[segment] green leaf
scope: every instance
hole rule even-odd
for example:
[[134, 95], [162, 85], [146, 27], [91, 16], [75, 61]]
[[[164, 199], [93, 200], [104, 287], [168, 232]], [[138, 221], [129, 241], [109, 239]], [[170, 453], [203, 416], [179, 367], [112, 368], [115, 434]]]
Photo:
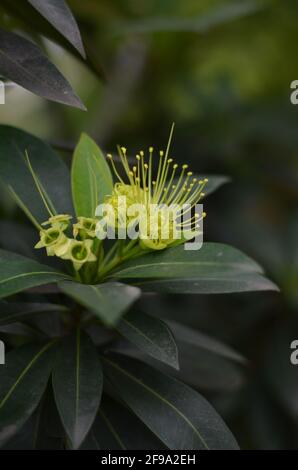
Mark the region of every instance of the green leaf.
[[87, 42], [85, 46], [87, 53], [87, 58], [85, 59], [74, 45], [73, 45], [50, 23], [32, 6], [30, 6], [29, 2], [16, 0], [1, 0], [1, 6], [7, 11], [9, 15], [18, 26], [18, 28], [36, 36], [37, 32], [41, 37], [46, 37], [53, 41], [72, 54], [84, 64], [90, 68], [99, 78], [103, 79], [105, 76], [103, 69], [99, 61], [98, 55], [98, 51], [94, 48], [92, 43]]
[[97, 205], [104, 202], [104, 195], [111, 194], [113, 187], [113, 182], [111, 172], [102, 152], [96, 143], [87, 135], [83, 133], [77, 146], [74, 153], [71, 172], [73, 201], [77, 216], [94, 217]]
[[44, 98], [81, 109], [87, 110], [67, 81], [59, 71], [33, 42], [24, 37], [8, 31], [0, 30], [0, 74], [28, 90]]
[[[228, 177], [220, 175], [218, 175], [210, 174], [212, 175], [206, 174], [195, 174], [192, 176], [198, 179], [196, 180], [202, 180], [206, 178], [208, 179], [208, 181], [205, 186], [203, 191], [205, 195], [203, 199], [214, 192], [223, 185], [230, 182], [232, 180]], [[175, 178], [173, 181], [173, 185], [177, 183], [179, 178]], [[194, 191], [196, 187], [194, 186], [189, 195], [191, 195], [193, 191]]]
[[211, 174], [211, 175], [207, 174], [201, 175], [202, 174], [198, 174], [193, 175], [199, 179], [203, 179], [208, 178], [208, 182], [204, 188], [205, 197], [211, 194], [221, 187], [221, 186], [230, 182], [232, 180], [228, 177], [220, 175], [218, 175]]
[[25, 159], [25, 152], [27, 151], [32, 167], [51, 203], [57, 213], [73, 214], [73, 210], [70, 187], [70, 178], [68, 169], [60, 157], [49, 146], [39, 139], [30, 134], [15, 128], [8, 126], [0, 125], [0, 177], [7, 186], [11, 187], [17, 197], [22, 203], [32, 214], [36, 218], [38, 222], [42, 222], [48, 219], [49, 215], [45, 208], [27, 165]]
[[171, 331], [165, 323], [158, 319], [142, 312], [138, 311], [131, 311], [122, 318], [116, 328], [120, 334], [127, 338], [131, 342], [146, 353], [158, 360], [167, 364], [176, 369], [179, 369], [177, 347]]
[[105, 283], [97, 285], [89, 285], [66, 281], [58, 284], [62, 291], [90, 310], [104, 323], [110, 326], [115, 324], [120, 318], [140, 296], [140, 290], [136, 287], [114, 282]]
[[134, 282], [135, 285], [139, 287], [144, 291], [174, 294], [221, 294], [241, 292], [262, 291], [277, 291], [279, 290], [275, 284], [263, 276], [258, 274], [247, 273], [240, 273], [238, 276], [235, 272], [233, 275], [221, 273], [219, 274], [215, 273], [207, 277], [193, 278], [170, 279]]
[[10, 302], [0, 301], [0, 325], [5, 325], [24, 320], [45, 312], [62, 312], [68, 310], [66, 306], [47, 303], [33, 303]]
[[73, 447], [76, 449], [80, 446], [88, 433], [97, 413], [100, 402], [102, 390], [102, 371], [98, 355], [96, 349], [91, 340], [86, 334], [78, 329], [76, 334], [67, 337], [63, 340], [53, 372], [53, 386], [55, 399], [62, 422]]
[[58, 413], [54, 400], [52, 391], [48, 387], [39, 405], [33, 414], [22, 427], [19, 432], [10, 439], [1, 450], [63, 450], [63, 442], [65, 435]]
[[36, 408], [46, 387], [52, 366], [55, 348], [53, 348], [54, 343], [52, 342], [45, 345], [37, 344], [26, 345], [11, 352], [6, 356], [6, 363], [0, 367], [0, 447], [15, 434], [32, 414]]
[[78, 51], [84, 58], [86, 56], [79, 29], [75, 19], [70, 9], [67, 4], [64, 0], [28, 0], [31, 5], [54, 26]]
[[98, 415], [90, 432], [88, 438], [80, 449], [125, 450], [159, 450], [165, 448], [159, 440], [126, 406], [111, 398], [106, 395], [103, 398]]
[[133, 280], [141, 279], [133, 284], [141, 286], [145, 290], [174, 293], [222, 293], [258, 290], [278, 290], [274, 284], [263, 276], [262, 268], [254, 261], [240, 251], [232, 247], [217, 243], [204, 243], [201, 249], [187, 252], [182, 245], [168, 249], [160, 253], [150, 253], [123, 264], [111, 275], [116, 278]]
[[191, 345], [195, 347], [199, 350], [202, 349], [208, 352], [239, 363], [244, 365], [247, 361], [243, 356], [228, 345], [206, 334], [194, 329], [173, 321], [167, 321], [167, 322], [177, 341], [185, 343]]
[[202, 396], [182, 383], [160, 372], [141, 362], [118, 355], [113, 355], [112, 358], [105, 358], [105, 372], [122, 399], [145, 424], [171, 449], [182, 450], [187, 449], [191, 450], [216, 449], [238, 449], [237, 442], [218, 414]]
[[217, 394], [221, 392], [230, 393], [237, 391], [242, 387], [245, 381], [245, 369], [239, 363], [223, 357], [218, 354], [214, 354], [206, 349], [200, 348], [192, 343], [181, 341], [177, 338], [177, 345], [179, 353], [179, 361], [180, 367], [179, 372], [174, 374], [178, 379], [201, 391], [212, 392]]
[[2, 250], [0, 250], [0, 298], [6, 297], [32, 287], [39, 286], [45, 284], [56, 282], [69, 278], [67, 275], [56, 271], [48, 266], [39, 263], [23, 256]]

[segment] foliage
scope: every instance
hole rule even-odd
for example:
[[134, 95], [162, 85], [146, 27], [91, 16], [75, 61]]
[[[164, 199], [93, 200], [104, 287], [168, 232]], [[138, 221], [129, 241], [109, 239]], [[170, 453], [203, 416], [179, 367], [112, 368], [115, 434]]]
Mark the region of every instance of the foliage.
[[[198, 252], [186, 252], [179, 246], [133, 258], [118, 265], [93, 285], [75, 277], [64, 262], [32, 248], [38, 241], [38, 233], [4, 196], [1, 208], [6, 220], [1, 223], [0, 294], [8, 299], [0, 302], [0, 335], [8, 346], [7, 365], [1, 370], [0, 399], [1, 445], [5, 448], [181, 448], [238, 448], [235, 439], [215, 410], [224, 416], [241, 447], [280, 448], [295, 447], [297, 381], [289, 361], [288, 346], [297, 329], [297, 259], [295, 209], [297, 203], [296, 114], [292, 107], [282, 104], [290, 82], [296, 77], [290, 50], [295, 38], [297, 8], [287, 0], [281, 8], [277, 2], [172, 2], [68, 1], [74, 15], [65, 7], [55, 19], [39, 6], [57, 2], [29, 2], [20, 12], [15, 2], [2, 2], [10, 16], [3, 23], [3, 38], [9, 37], [9, 49], [0, 61], [0, 74], [44, 97], [81, 107], [81, 103], [43, 53], [33, 67], [42, 65], [41, 73], [52, 73], [53, 82], [35, 84], [17, 70], [7, 70], [7, 56], [17, 56], [18, 48], [10, 48], [14, 40], [21, 51], [37, 51], [14, 30], [29, 32], [42, 49], [40, 33], [76, 55], [84, 55], [74, 16], [81, 32], [87, 56], [85, 65], [100, 75], [103, 63], [109, 83], [101, 85], [75, 62], [67, 73], [80, 69], [81, 93], [90, 112], [76, 115], [62, 107], [48, 104], [43, 116], [52, 114], [46, 138], [61, 137], [63, 142], [53, 142], [68, 151], [62, 158], [47, 144], [28, 133], [5, 125], [0, 128], [0, 176], [24, 211], [41, 223], [49, 218], [25, 159], [26, 151], [39, 182], [58, 213], [90, 217], [94, 208], [90, 172], [84, 161], [94, 164], [94, 153], [101, 170], [94, 168], [100, 200], [110, 192], [112, 179], [102, 150], [85, 133], [78, 139], [81, 128], [96, 136], [102, 148], [113, 148], [121, 139], [137, 150], [154, 137], [157, 147], [162, 148], [165, 129], [174, 118], [178, 124], [174, 149], [182, 163], [189, 159], [193, 168], [209, 179], [205, 192], [208, 196], [207, 240]], [[269, 292], [277, 287], [265, 277], [262, 267], [242, 251], [258, 259], [282, 289], [282, 296]], [[232, 183], [211, 196], [211, 190], [228, 181], [220, 173], [232, 175]], [[75, 135], [79, 145], [63, 140]], [[281, 69], [279, 59], [283, 55], [286, 66]], [[73, 155], [69, 172], [69, 147]]]

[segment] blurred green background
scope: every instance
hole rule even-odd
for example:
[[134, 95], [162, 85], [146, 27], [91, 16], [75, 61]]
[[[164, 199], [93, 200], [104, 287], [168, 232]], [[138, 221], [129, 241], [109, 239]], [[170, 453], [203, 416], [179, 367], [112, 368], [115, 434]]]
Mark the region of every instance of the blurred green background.
[[[45, 41], [44, 46], [52, 60], [69, 80], [88, 108], [85, 112], [43, 100], [16, 86], [8, 87], [5, 105], [0, 105], [0, 122], [20, 127], [50, 142], [70, 161], [71, 151], [83, 130], [88, 133], [107, 151], [114, 151], [116, 144], [123, 144], [132, 152], [153, 145], [160, 148], [165, 146], [172, 121], [176, 123], [172, 155], [179, 162], [188, 162], [195, 172], [229, 175], [232, 181], [206, 200], [205, 240], [229, 243], [241, 249], [261, 263], [270, 277], [281, 287], [281, 293], [205, 296], [143, 297], [143, 309], [162, 317], [180, 320], [229, 343], [243, 353], [250, 361], [242, 371], [215, 356], [213, 361], [198, 353], [196, 363], [187, 363], [187, 352], [183, 352], [185, 380], [202, 390], [228, 422], [242, 448], [271, 449], [298, 448], [298, 367], [290, 364], [290, 342], [298, 338], [298, 107], [290, 103], [290, 83], [298, 77], [298, 57], [296, 52], [298, 15], [298, 2], [290, 0], [279, 1], [157, 0], [68, 0], [77, 20], [94, 69], [103, 71], [106, 80], [102, 80], [82, 63], [53, 43]], [[16, 217], [16, 208], [3, 199], [1, 210], [7, 220]], [[4, 17], [4, 22], [10, 23], [10, 17]]]

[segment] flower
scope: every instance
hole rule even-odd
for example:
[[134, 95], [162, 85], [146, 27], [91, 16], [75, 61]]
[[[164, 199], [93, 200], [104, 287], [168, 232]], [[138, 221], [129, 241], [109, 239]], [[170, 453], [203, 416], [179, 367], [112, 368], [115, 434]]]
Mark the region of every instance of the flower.
[[83, 239], [88, 237], [92, 238], [96, 237], [95, 232], [96, 225], [98, 221], [97, 219], [86, 217], [82, 217], [82, 216], [77, 218], [78, 222], [77, 223], [73, 225], [73, 234], [75, 238], [79, 235]]
[[[172, 132], [172, 128], [167, 150], [159, 152], [159, 158], [157, 172], [153, 177], [153, 147], [149, 147], [149, 157], [145, 162], [145, 154], [142, 150], [137, 154], [135, 164], [130, 166], [127, 157], [127, 151], [125, 147], [119, 147], [119, 156], [128, 182], [122, 178], [116, 168], [111, 154], [107, 154], [113, 170], [118, 181], [114, 188], [113, 194], [107, 200], [115, 209], [119, 200], [119, 195], [126, 196], [126, 212], [121, 219], [117, 210], [116, 225], [122, 222], [126, 227], [129, 223], [127, 212], [132, 204], [142, 204], [144, 211], [139, 217], [140, 233], [140, 246], [145, 249], [161, 250], [177, 242], [177, 235], [180, 231], [180, 243], [190, 238], [192, 232], [192, 239], [198, 232], [200, 220], [205, 217], [205, 213], [193, 213], [195, 207], [205, 194], [203, 190], [209, 179], [199, 179], [195, 177], [186, 164], [182, 165], [179, 172], [179, 165], [168, 156]], [[152, 214], [152, 207], [156, 207], [161, 215]], [[165, 235], [163, 227], [167, 224], [168, 231]], [[143, 224], [145, 218], [148, 225]]]
[[72, 218], [72, 216], [67, 214], [57, 214], [59, 215], [52, 216], [46, 221], [42, 223], [42, 227], [43, 226], [51, 225], [53, 227], [58, 227], [63, 231], [67, 229]]
[[112, 209], [108, 212], [106, 217], [107, 225], [116, 229], [121, 228], [125, 228], [131, 223], [134, 218], [133, 216], [129, 215], [129, 208], [140, 200], [142, 190], [139, 189], [138, 191], [131, 185], [119, 182], [114, 185], [111, 197], [110, 195], [105, 198], [105, 204]]
[[45, 248], [48, 256], [60, 256], [56, 253], [63, 251], [68, 241], [68, 239], [64, 232], [62, 228], [57, 225], [44, 230], [40, 231], [40, 240], [35, 246], [36, 249]]
[[71, 260], [76, 271], [79, 271], [84, 264], [88, 262], [93, 262], [97, 260], [97, 258], [93, 252], [92, 253], [93, 240], [88, 239], [80, 241], [73, 239], [68, 239], [66, 248], [63, 253], [60, 253], [60, 257], [65, 260]]

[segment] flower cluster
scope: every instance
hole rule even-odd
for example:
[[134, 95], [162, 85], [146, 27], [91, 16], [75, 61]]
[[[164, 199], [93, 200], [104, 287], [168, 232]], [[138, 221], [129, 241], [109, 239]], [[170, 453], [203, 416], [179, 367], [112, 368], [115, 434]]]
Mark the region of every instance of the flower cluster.
[[[194, 177], [192, 172], [188, 170], [188, 165], [184, 164], [179, 171], [179, 165], [174, 163], [172, 158], [168, 158], [168, 152], [159, 151], [159, 163], [155, 178], [153, 176], [153, 148], [149, 147], [149, 157], [145, 162], [145, 153], [141, 150], [136, 156], [135, 164], [131, 167], [128, 160], [126, 148], [122, 146], [119, 150], [119, 156], [126, 178], [122, 178], [115, 165], [112, 154], [107, 154], [108, 158], [111, 163], [113, 171], [118, 181], [115, 185], [111, 196], [106, 197], [105, 203], [111, 206], [116, 214], [116, 218], [109, 220], [110, 224], [114, 223], [116, 229], [129, 227], [132, 222], [139, 224], [139, 238], [140, 246], [144, 249], [162, 250], [176, 243], [179, 233], [183, 232], [182, 239], [186, 239], [185, 235], [188, 231], [193, 238], [199, 230], [199, 222], [206, 214], [193, 213], [193, 209], [205, 195], [203, 191], [208, 179], [198, 179]], [[143, 208], [143, 212], [138, 215], [137, 220], [131, 208], [137, 204]], [[125, 196], [125, 210], [121, 210], [122, 206], [123, 196]], [[162, 230], [167, 226], [167, 231]]]
[[[147, 158], [142, 150], [136, 155], [134, 163], [130, 164], [125, 147], [119, 148], [119, 156], [122, 169], [118, 171], [112, 155], [108, 153], [108, 159], [111, 164], [113, 172], [117, 180], [110, 194], [106, 195], [103, 204], [112, 208], [113, 218], [109, 215], [104, 217], [96, 212], [93, 217], [78, 217], [76, 222], [72, 224], [72, 216], [67, 214], [54, 215], [47, 204], [46, 198], [39, 189], [49, 213], [50, 218], [40, 226], [40, 241], [36, 244], [35, 249], [45, 248], [48, 256], [55, 256], [71, 262], [78, 278], [88, 281], [96, 282], [104, 277], [107, 273], [121, 262], [150, 250], [162, 250], [195, 237], [200, 231], [199, 223], [206, 213], [197, 213], [196, 206], [204, 195], [203, 191], [208, 180], [194, 177], [186, 164], [179, 167], [169, 156], [170, 138], [167, 149], [158, 153], [158, 165], [155, 173], [153, 158], [154, 150], [150, 146]], [[103, 233], [102, 226], [103, 220], [107, 226], [113, 228], [116, 240], [111, 249], [105, 254], [104, 238], [98, 235]], [[138, 226], [138, 237], [130, 237], [128, 228]], [[123, 228], [126, 232], [128, 240], [124, 240], [120, 233]], [[142, 207], [136, 215], [133, 209], [137, 205]]]
[[96, 219], [82, 217], [78, 217], [78, 221], [73, 226], [72, 232], [73, 237], [68, 236], [70, 228], [72, 216], [65, 214], [61, 214], [50, 217], [47, 221], [42, 224], [43, 228], [49, 226], [49, 228], [45, 228], [40, 231], [40, 240], [35, 246], [36, 249], [45, 248], [48, 256], [56, 256], [62, 259], [71, 261], [76, 271], [79, 271], [84, 264], [88, 262], [94, 262], [98, 259], [95, 253], [95, 245], [94, 241], [95, 235]]

